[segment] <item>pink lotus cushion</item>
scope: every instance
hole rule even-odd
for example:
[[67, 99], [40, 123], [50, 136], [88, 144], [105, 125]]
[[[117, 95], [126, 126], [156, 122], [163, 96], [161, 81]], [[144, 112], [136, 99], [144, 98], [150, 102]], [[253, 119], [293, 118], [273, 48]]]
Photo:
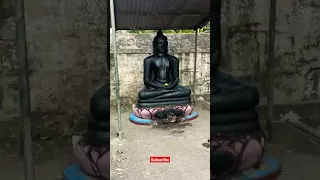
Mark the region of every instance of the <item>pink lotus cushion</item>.
[[224, 139], [223, 137], [219, 137], [219, 136], [211, 140], [211, 146], [212, 151], [228, 152], [232, 154], [236, 159], [237, 164], [234, 165], [234, 169], [232, 169], [228, 172], [225, 173], [232, 173], [235, 171], [241, 172], [242, 171], [250, 169], [254, 167], [258, 166], [263, 156], [265, 145], [265, 136], [261, 133], [252, 136], [246, 135], [248, 136], [240, 137], [233, 139], [229, 137]]
[[102, 149], [94, 149], [88, 145], [83, 145], [83, 140], [82, 136], [76, 136], [76, 135], [72, 137], [72, 139], [73, 147], [75, 155], [79, 163], [79, 164], [88, 175], [95, 177], [106, 179], [110, 179], [110, 152], [105, 149], [101, 148]]
[[[161, 107], [143, 108], [139, 108], [135, 105], [133, 105], [133, 111], [136, 116], [140, 118], [147, 119], [156, 119], [156, 114], [160, 111], [162, 111], [167, 108], [165, 107]], [[193, 109], [194, 108], [190, 105], [178, 105], [169, 108], [176, 109], [178, 109], [183, 111], [184, 112], [184, 116], [190, 115], [192, 113]]]

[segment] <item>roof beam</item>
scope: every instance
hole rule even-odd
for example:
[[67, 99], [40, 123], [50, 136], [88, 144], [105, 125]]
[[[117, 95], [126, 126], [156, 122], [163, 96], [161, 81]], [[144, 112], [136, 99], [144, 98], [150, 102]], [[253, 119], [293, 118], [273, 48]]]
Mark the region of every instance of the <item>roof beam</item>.
[[210, 18], [204, 17], [202, 21], [201, 21], [197, 24], [194, 26], [193, 30], [194, 30], [204, 27], [210, 20]]
[[132, 16], [130, 15], [137, 16], [198, 16], [196, 17], [201, 16], [208, 16], [211, 14], [209, 13], [158, 13], [160, 14], [156, 13], [136, 13], [122, 12], [118, 12], [115, 14], [120, 15], [128, 15]]

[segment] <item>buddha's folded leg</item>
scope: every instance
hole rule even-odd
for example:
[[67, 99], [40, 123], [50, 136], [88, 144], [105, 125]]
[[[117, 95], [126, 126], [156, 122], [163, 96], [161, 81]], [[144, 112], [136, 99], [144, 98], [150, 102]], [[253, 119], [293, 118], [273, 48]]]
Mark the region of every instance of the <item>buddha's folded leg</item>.
[[110, 143], [110, 133], [108, 132], [110, 128], [110, 123], [108, 122], [104, 123], [98, 122], [93, 121], [95, 120], [90, 120], [88, 124], [88, 141], [89, 141], [91, 145], [93, 145], [97, 147], [100, 147]]
[[157, 99], [152, 98], [148, 99], [142, 99], [140, 100], [139, 98], [138, 102], [141, 103], [146, 103], [161, 102], [174, 102], [179, 101], [190, 100], [190, 97], [179, 97], [175, 98], [171, 98]]
[[139, 99], [148, 99], [163, 95], [165, 93], [175, 92], [173, 91], [175, 90], [157, 90], [153, 89], [151, 90], [143, 89], [139, 91], [138, 95]]
[[225, 73], [218, 71], [213, 77], [211, 81], [213, 86], [211, 87], [212, 91], [210, 99], [211, 99], [211, 107], [212, 107], [211, 111], [219, 113], [224, 112], [237, 111], [246, 110], [254, 108], [259, 102], [259, 93], [257, 88], [253, 86], [248, 85], [238, 80], [234, 77]]
[[217, 88], [221, 88], [233, 86], [237, 86], [241, 85], [248, 86], [243, 82], [242, 82], [235, 77], [220, 71], [217, 71], [214, 76], [210, 80], [212, 85]]
[[225, 125], [238, 123], [253, 122], [258, 121], [259, 117], [258, 112], [255, 110], [247, 110], [249, 111], [233, 112], [229, 112], [221, 114], [217, 114], [213, 113], [210, 115], [210, 120], [212, 125]]
[[211, 173], [213, 173], [215, 175], [220, 175], [220, 173], [225, 172], [223, 173], [231, 171], [234, 169], [237, 162], [236, 159], [232, 153], [224, 151], [215, 151], [210, 153], [210, 167]]
[[176, 86], [175, 89], [182, 89], [191, 91], [190, 88], [185, 87], [179, 84], [179, 85]]
[[169, 92], [163, 92], [165, 93], [159, 96], [154, 97], [154, 99], [174, 98], [183, 97], [190, 97], [191, 93], [192, 92], [188, 89], [186, 89], [180, 90], [177, 89], [173, 90], [174, 92], [167, 91]]
[[190, 104], [191, 102], [191, 100], [184, 100], [180, 101], [166, 102], [162, 102], [146, 103], [139, 103], [136, 105], [140, 108], [147, 107], [145, 108], [152, 107], [158, 107], [172, 105], [183, 105]]
[[181, 87], [183, 86], [179, 86], [176, 88], [171, 90], [161, 89], [158, 90], [154, 89], [150, 90], [144, 89], [140, 90], [138, 95], [139, 99], [158, 99], [169, 98], [186, 97], [191, 95], [191, 90], [187, 88]]
[[248, 87], [238, 86], [236, 87], [231, 87], [222, 91], [221, 92], [210, 97], [211, 107], [210, 111], [216, 113], [228, 112], [233, 111], [239, 111], [252, 109], [256, 107], [259, 102], [259, 93], [257, 89], [258, 88], [247, 86]]
[[219, 70], [211, 80], [213, 82], [211, 83], [212, 87], [211, 87], [213, 94], [219, 93], [224, 91], [228, 91], [229, 88], [236, 87], [237, 89], [256, 88], [254, 86], [246, 84], [246, 83], [239, 80], [235, 77], [220, 71]]
[[259, 121], [255, 121], [253, 122], [249, 122], [232, 124], [224, 125], [211, 125], [210, 127], [210, 131], [212, 135], [212, 136], [218, 133], [226, 134], [245, 133], [252, 133], [257, 132], [260, 130], [260, 126]]

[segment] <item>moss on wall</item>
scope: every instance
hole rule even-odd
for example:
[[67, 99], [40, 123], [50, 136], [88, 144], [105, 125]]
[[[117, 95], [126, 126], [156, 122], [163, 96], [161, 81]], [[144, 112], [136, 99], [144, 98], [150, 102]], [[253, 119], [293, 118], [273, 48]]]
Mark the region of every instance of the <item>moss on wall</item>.
[[4, 24], [5, 20], [9, 17], [14, 15], [12, 1], [4, 0], [0, 0], [0, 30], [1, 28]]
[[3, 5], [3, 1], [5, 0], [0, 0], [0, 29], [3, 25], [4, 20], [3, 13], [3, 8], [4, 10]]

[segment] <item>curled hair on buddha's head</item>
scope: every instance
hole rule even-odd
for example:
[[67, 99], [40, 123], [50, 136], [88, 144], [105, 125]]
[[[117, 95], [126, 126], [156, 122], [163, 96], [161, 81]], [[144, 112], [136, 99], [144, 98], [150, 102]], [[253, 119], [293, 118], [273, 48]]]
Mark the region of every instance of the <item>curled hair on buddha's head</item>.
[[167, 43], [167, 38], [163, 33], [161, 29], [160, 28], [157, 32], [157, 34], [154, 39], [153, 42], [153, 52], [156, 53], [157, 52], [156, 49], [157, 44], [159, 39], [164, 39]]
[[161, 37], [167, 39], [167, 38], [163, 33], [161, 29], [160, 28], [157, 32], [156, 38], [159, 37]]

